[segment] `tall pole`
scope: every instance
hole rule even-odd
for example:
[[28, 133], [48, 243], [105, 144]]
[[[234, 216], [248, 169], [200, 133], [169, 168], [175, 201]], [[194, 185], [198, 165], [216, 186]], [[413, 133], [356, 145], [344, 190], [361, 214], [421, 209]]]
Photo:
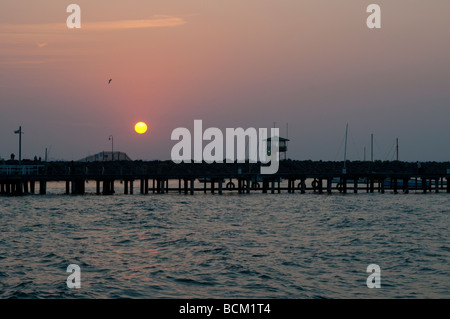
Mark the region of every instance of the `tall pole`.
[[19, 165], [21, 165], [21, 135], [23, 134], [22, 131], [21, 126], [19, 126], [19, 130], [14, 131], [15, 134], [19, 134]]
[[21, 125], [19, 128], [19, 165], [21, 165], [21, 135], [22, 137]]
[[113, 137], [111, 134], [109, 137], [109, 140], [111, 140], [112, 146], [112, 162], [114, 159], [114, 150], [113, 141]]
[[398, 137], [396, 140], [396, 158], [397, 162], [399, 159], [399, 155], [398, 150], [399, 152], [398, 141]]
[[347, 145], [347, 138], [348, 128], [348, 124], [347, 122], [346, 128], [345, 143], [344, 159], [344, 169], [346, 169], [346, 161]]
[[373, 134], [371, 134], [371, 162], [373, 162]]

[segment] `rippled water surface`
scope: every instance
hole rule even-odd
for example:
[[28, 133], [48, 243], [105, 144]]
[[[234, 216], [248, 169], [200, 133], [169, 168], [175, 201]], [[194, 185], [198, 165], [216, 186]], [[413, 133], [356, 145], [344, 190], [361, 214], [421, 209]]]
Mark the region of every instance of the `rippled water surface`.
[[[0, 298], [450, 298], [449, 194], [361, 194], [348, 195], [282, 194], [216, 195], [208, 194], [184, 195], [174, 194], [154, 195], [74, 196], [56, 195], [13, 197], [0, 197]], [[81, 269], [81, 289], [69, 289], [66, 284], [68, 264], [78, 264]], [[369, 289], [366, 284], [368, 264], [378, 264], [381, 269], [381, 289]]]

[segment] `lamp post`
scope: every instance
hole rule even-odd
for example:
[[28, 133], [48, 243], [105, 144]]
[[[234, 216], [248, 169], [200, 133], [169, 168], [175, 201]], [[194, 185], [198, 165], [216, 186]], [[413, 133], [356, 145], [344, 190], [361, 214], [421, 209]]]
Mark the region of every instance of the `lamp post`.
[[16, 134], [19, 134], [19, 165], [21, 165], [21, 136], [23, 133], [20, 125], [19, 128], [19, 129], [13, 132]]
[[114, 150], [113, 141], [113, 137], [111, 134], [109, 137], [109, 140], [111, 140], [112, 146], [112, 155], [111, 153], [112, 157], [112, 162], [114, 159]]

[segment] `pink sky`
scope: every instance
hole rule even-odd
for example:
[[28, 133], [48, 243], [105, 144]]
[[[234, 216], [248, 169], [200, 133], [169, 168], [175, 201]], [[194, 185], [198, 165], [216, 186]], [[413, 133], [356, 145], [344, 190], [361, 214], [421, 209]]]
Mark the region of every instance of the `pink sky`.
[[[302, 1], [294, 0], [202, 0], [118, 1], [3, 0], [0, 5], [0, 157], [9, 158], [9, 154], [18, 152], [18, 138], [13, 132], [21, 125], [24, 132], [22, 158], [44, 156], [45, 147], [50, 150], [50, 158], [74, 160], [111, 148], [108, 136], [113, 134], [115, 150], [125, 152], [133, 159], [170, 159], [170, 151], [175, 142], [170, 140], [171, 131], [178, 127], [193, 128], [193, 119], [202, 119], [204, 127], [272, 127], [275, 121], [284, 136], [289, 123], [289, 157], [295, 159], [342, 160], [345, 125], [349, 122], [348, 159], [363, 160], [363, 147], [370, 148], [370, 133], [375, 135], [374, 159], [393, 160], [392, 147], [398, 137], [400, 142], [400, 159], [409, 161], [424, 160], [448, 161], [450, 157], [448, 120], [450, 116], [450, 62], [449, 20], [450, 2], [446, 0], [423, 1], [376, 1], [382, 8], [382, 29], [370, 31], [366, 25], [366, 7], [375, 1], [343, 0]], [[65, 25], [68, 14], [65, 9], [71, 2], [80, 5], [82, 12], [82, 29], [70, 31]], [[138, 120], [149, 124], [149, 131], [141, 136], [132, 130]]]

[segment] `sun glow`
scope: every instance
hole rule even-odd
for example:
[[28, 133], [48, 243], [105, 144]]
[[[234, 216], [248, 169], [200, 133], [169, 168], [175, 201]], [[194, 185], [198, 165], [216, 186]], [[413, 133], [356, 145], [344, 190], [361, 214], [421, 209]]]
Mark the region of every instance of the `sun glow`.
[[143, 122], [139, 122], [135, 124], [135, 131], [140, 134], [144, 134], [147, 130], [147, 124]]

